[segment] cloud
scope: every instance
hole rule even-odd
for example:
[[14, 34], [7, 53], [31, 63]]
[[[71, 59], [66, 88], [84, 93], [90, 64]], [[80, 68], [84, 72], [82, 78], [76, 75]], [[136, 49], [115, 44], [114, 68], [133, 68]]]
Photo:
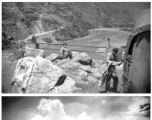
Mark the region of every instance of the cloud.
[[107, 102], [104, 100], [103, 99], [101, 103], [104, 104]]
[[100, 98], [102, 96], [91, 96], [89, 97], [88, 95], [88, 99], [92, 100]]
[[[82, 120], [80, 119], [89, 120], [114, 120], [112, 119], [121, 120], [147, 120], [147, 118], [141, 117], [144, 115], [140, 112], [139, 108], [139, 105], [146, 103], [150, 103], [150, 97], [129, 97], [121, 96], [119, 97], [111, 96], [105, 97], [107, 96], [101, 97], [103, 96], [97, 97], [93, 97], [91, 100], [91, 96], [89, 97], [69, 97], [65, 96], [65, 97], [48, 97], [44, 99], [35, 97], [31, 98], [32, 97], [25, 97], [27, 98], [16, 100], [16, 98], [13, 103], [9, 102], [9, 105], [3, 104], [3, 120], [22, 120], [20, 119], [27, 120]], [[13, 101], [12, 99], [9, 99], [9, 101]], [[7, 105], [6, 109], [5, 107]]]
[[150, 103], [150, 99], [146, 97], [134, 97], [132, 104], [128, 107], [129, 111], [128, 113], [133, 116], [137, 116], [138, 118], [138, 119], [142, 117], [144, 114], [144, 112], [138, 112], [140, 111], [139, 106], [145, 103]]
[[40, 101], [39, 106], [37, 108], [40, 112], [41, 114], [45, 116], [45, 118], [50, 119], [48, 118], [53, 118], [53, 120], [61, 120], [63, 116], [64, 118], [65, 114], [63, 106], [64, 106], [61, 102], [60, 100], [56, 99], [57, 100], [46, 99], [42, 98]]
[[46, 118], [45, 118], [40, 115], [37, 115], [30, 120], [50, 120]]
[[140, 113], [139, 112], [139, 105], [140, 105], [149, 101], [149, 98], [141, 97], [127, 97], [129, 96], [125, 97], [126, 96], [117, 97], [111, 96], [113, 97], [108, 97], [102, 98], [102, 99], [99, 105], [97, 106], [95, 111], [100, 111], [101, 117], [105, 119], [103, 120], [110, 120], [111, 116], [112, 118], [116, 117], [117, 120], [119, 119], [117, 118], [122, 118], [126, 120], [134, 119], [136, 120]]
[[80, 114], [76, 120], [92, 120], [92, 117], [86, 115], [86, 112], [82, 112], [84, 113]]
[[40, 114], [35, 115], [31, 120], [92, 120], [92, 117], [88, 116], [87, 116], [86, 112], [84, 112], [78, 115], [78, 117], [71, 116], [66, 114], [65, 112], [63, 103], [61, 103], [61, 101], [57, 99], [56, 100], [46, 99], [42, 98], [44, 99], [41, 99], [39, 104], [37, 108], [38, 109]]
[[139, 105], [143, 104], [149, 101], [149, 98], [141, 97], [116, 97], [112, 96], [114, 97], [102, 97], [102, 99], [100, 99], [100, 104], [95, 104], [94, 107], [92, 107], [93, 105], [84, 104], [75, 102], [66, 104], [64, 104], [58, 99], [53, 100], [51, 99], [41, 99], [39, 104], [37, 108], [39, 112], [40, 113], [36, 115], [30, 120], [110, 120], [114, 119], [119, 120], [143, 120], [147, 120], [147, 118], [142, 117], [139, 112]]
[[[133, 98], [129, 97], [116, 97], [112, 96], [114, 97], [106, 98], [102, 99], [101, 103], [99, 104], [97, 108], [98, 110], [99, 112], [100, 110], [101, 115], [103, 118], [107, 118], [109, 116], [119, 116], [123, 113], [128, 111], [128, 107], [131, 103], [132, 101], [131, 99]], [[131, 102], [128, 102], [129, 101]]]
[[149, 118], [143, 117], [138, 117], [137, 120], [151, 120]]
[[77, 116], [83, 112], [86, 112], [90, 111], [91, 108], [88, 106], [87, 105], [75, 102], [71, 103], [68, 104], [64, 107], [66, 112], [67, 113], [73, 116]]
[[120, 116], [109, 116], [106, 118], [102, 118], [99, 120], [136, 120], [136, 117], [132, 116], [128, 116], [126, 113], [126, 115]]
[[[88, 117], [90, 118], [86, 117], [86, 119], [101, 120], [100, 110], [99, 112], [96, 108], [96, 106], [97, 104], [98, 106], [97, 101], [93, 101], [89, 104], [86, 102], [88, 102], [86, 98], [85, 100], [86, 100], [85, 104], [81, 103], [77, 103], [77, 102], [70, 103], [64, 106], [66, 107], [64, 107], [66, 112], [67, 113], [72, 116], [73, 116], [78, 119], [80, 117], [80, 113], [81, 115], [85, 115], [86, 113], [90, 115], [92, 118]], [[101, 102], [101, 99], [100, 100]]]

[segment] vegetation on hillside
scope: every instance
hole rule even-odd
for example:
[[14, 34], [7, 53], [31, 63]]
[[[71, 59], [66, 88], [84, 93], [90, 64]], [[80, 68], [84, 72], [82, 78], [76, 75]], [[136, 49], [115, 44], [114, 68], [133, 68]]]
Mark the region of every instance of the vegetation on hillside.
[[84, 21], [85, 20], [75, 19], [72, 24], [71, 26], [68, 26], [64, 28], [59, 31], [56, 31], [53, 35], [55, 36], [56, 40], [60, 41], [71, 40], [75, 38], [83, 37], [89, 34], [88, 30], [91, 29], [95, 28], [95, 26], [94, 26], [88, 22]]
[[72, 2], [68, 3], [64, 2], [60, 3], [59, 2], [55, 3], [47, 2], [11, 2], [3, 2], [2, 5], [2, 38], [5, 38], [2, 43], [3, 49], [7, 44], [7, 47], [10, 43], [8, 38], [11, 37], [15, 40], [26, 39], [29, 35], [39, 33], [56, 29], [63, 27], [65, 28], [59, 31], [54, 34], [57, 40], [71, 40], [74, 38], [78, 37], [82, 37], [86, 35], [88, 35], [88, 31], [86, 30], [96, 28], [100, 26], [107, 27], [132, 27], [134, 26], [134, 22], [138, 13], [145, 9], [150, 8], [150, 2], [144, 3], [131, 3], [115, 3], [109, 2], [105, 3], [89, 3], [91, 2], [85, 3], [78, 3]]

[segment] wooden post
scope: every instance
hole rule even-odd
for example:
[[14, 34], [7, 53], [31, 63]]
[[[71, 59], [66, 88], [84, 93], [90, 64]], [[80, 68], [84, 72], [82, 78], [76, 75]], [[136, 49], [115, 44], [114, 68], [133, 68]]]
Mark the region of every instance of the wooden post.
[[107, 38], [107, 56], [109, 51], [110, 45], [110, 38]]
[[110, 48], [111, 47], [110, 42], [110, 38], [107, 38], [108, 44], [108, 48]]
[[35, 45], [36, 49], [39, 49], [39, 44], [37, 42]]

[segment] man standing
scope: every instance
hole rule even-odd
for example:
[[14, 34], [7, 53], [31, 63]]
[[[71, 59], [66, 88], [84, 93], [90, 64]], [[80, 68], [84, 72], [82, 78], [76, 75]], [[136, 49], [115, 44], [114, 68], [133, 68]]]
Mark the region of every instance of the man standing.
[[117, 72], [116, 69], [116, 65], [121, 65], [122, 62], [117, 62], [118, 60], [118, 48], [114, 48], [113, 51], [108, 53], [107, 60], [107, 64], [110, 64], [112, 65], [109, 65], [108, 70], [108, 76], [106, 82], [106, 92], [109, 92], [110, 90], [110, 81], [112, 77], [114, 81], [113, 84], [113, 92], [117, 92], [118, 80]]
[[108, 43], [107, 48], [109, 49], [111, 47], [110, 42], [110, 38], [107, 38]]
[[35, 35], [33, 35], [31, 39], [33, 41], [31, 42], [35, 44], [35, 48], [38, 49], [39, 49], [39, 45], [37, 41], [37, 39]]
[[69, 57], [71, 60], [72, 58], [72, 54], [71, 53], [67, 48], [67, 44], [65, 43], [63, 43], [63, 47], [61, 47], [60, 52], [60, 59], [65, 59]]

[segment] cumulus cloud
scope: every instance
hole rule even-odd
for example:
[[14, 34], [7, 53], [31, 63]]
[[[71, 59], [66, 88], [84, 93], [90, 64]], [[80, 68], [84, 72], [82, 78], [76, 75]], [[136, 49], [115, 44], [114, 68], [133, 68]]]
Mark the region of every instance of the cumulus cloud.
[[36, 115], [30, 120], [92, 120], [92, 117], [88, 116], [87, 116], [86, 112], [81, 113], [77, 118], [66, 114], [65, 112], [63, 103], [61, 103], [61, 101], [57, 99], [56, 100], [46, 99], [42, 98], [44, 99], [41, 99], [39, 104], [37, 108], [39, 110], [40, 114]]
[[88, 106], [87, 105], [75, 102], [71, 103], [70, 103], [65, 106], [65, 109], [66, 113], [67, 113], [73, 116], [77, 116], [83, 112], [85, 111], [88, 112], [91, 108]]
[[64, 96], [66, 97], [48, 97], [44, 99], [35, 97], [33, 98], [29, 98], [27, 97], [23, 99], [20, 99], [14, 102], [13, 103], [11, 98], [10, 100], [10, 104], [4, 104], [8, 106], [3, 110], [3, 120], [55, 120], [115, 120], [148, 120], [149, 118], [144, 118], [142, 112], [139, 112], [139, 105], [141, 105], [145, 103], [150, 103], [150, 97], [125, 97], [121, 96], [119, 97], [111, 96], [105, 97], [107, 96], [101, 97], [94, 97], [91, 99], [92, 96], [88, 97], [68, 97]]
[[92, 117], [86, 115], [86, 112], [82, 112], [84, 113], [80, 114], [76, 120], [92, 120]]
[[37, 115], [30, 120], [50, 120], [46, 118], [45, 118], [40, 115]]
[[54, 118], [54, 120], [61, 120], [63, 116], [64, 118], [65, 114], [64, 110], [63, 105], [60, 100], [56, 99], [57, 100], [46, 99], [42, 98], [44, 99], [41, 99], [38, 107], [37, 108], [40, 112], [40, 113], [46, 117], [47, 118]]
[[50, 99], [41, 99], [39, 104], [37, 108], [39, 112], [40, 113], [36, 115], [30, 120], [114, 120], [112, 119], [121, 120], [142, 120], [146, 120], [148, 119], [141, 116], [143, 115], [139, 115], [139, 105], [143, 104], [149, 101], [149, 99], [148, 98], [140, 97], [105, 97], [101, 99], [100, 100], [100, 104], [96, 104], [94, 107], [84, 104], [75, 102], [66, 104], [65, 105], [58, 99], [54, 100]]

